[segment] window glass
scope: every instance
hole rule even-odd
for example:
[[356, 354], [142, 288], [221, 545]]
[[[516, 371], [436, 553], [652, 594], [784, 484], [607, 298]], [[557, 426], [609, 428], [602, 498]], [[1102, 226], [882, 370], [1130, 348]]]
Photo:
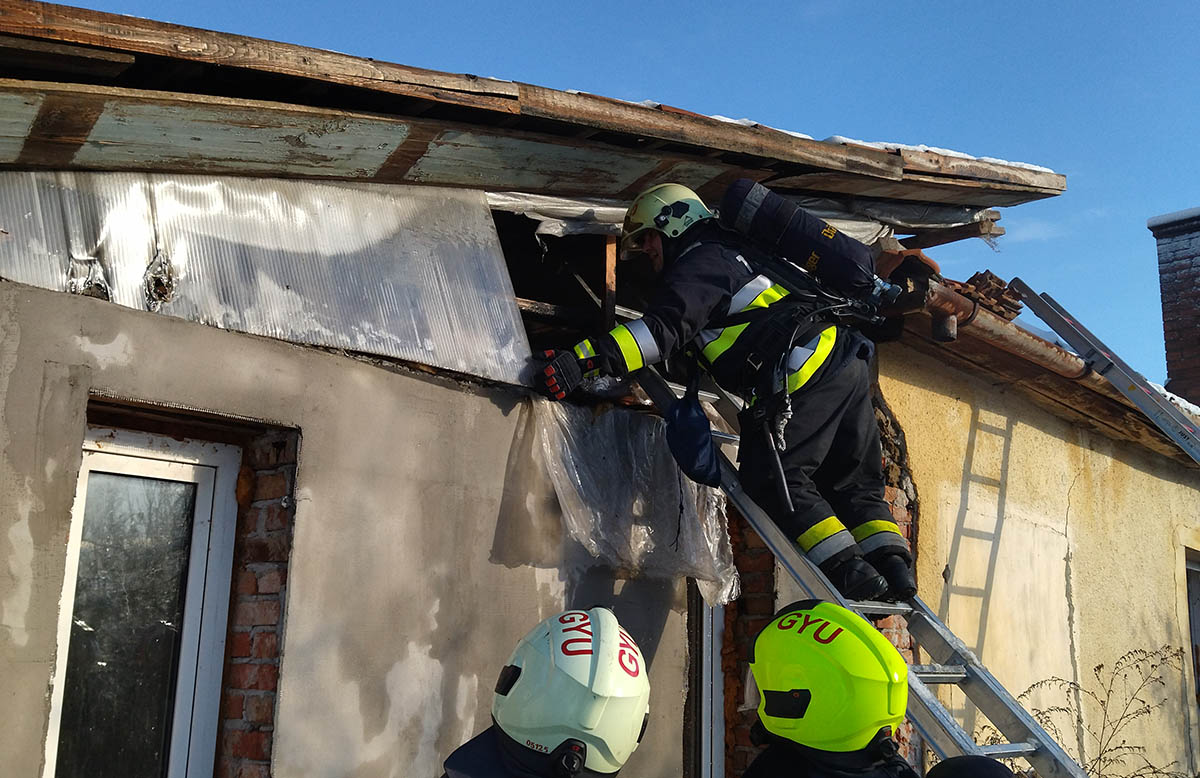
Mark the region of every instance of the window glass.
[[57, 777], [162, 776], [166, 770], [196, 491], [192, 483], [92, 471], [88, 479], [64, 693], [56, 773]]
[[1187, 565], [1187, 584], [1191, 638], [1191, 657], [1193, 664], [1197, 701], [1200, 702], [1200, 562], [1190, 558]]

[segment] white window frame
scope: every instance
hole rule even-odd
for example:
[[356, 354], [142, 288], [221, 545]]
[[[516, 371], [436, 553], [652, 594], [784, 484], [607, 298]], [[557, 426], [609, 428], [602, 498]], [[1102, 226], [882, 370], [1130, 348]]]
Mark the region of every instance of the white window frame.
[[237, 512], [236, 485], [242, 453], [238, 446], [188, 440], [104, 427], [88, 427], [68, 538], [64, 579], [59, 614], [56, 663], [51, 688], [51, 704], [43, 778], [55, 778], [57, 754], [88, 478], [92, 471], [196, 483], [196, 499], [183, 618], [179, 664], [168, 765], [168, 778], [211, 778], [214, 772]]

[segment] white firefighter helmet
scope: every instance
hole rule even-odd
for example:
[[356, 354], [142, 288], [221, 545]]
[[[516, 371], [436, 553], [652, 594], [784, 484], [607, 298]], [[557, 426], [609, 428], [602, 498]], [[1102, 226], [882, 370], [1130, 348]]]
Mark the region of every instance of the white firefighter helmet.
[[569, 775], [616, 774], [637, 747], [648, 719], [649, 686], [645, 661], [638, 646], [607, 608], [597, 607], [587, 610], [569, 610], [542, 621], [521, 640], [500, 675], [493, 700], [492, 715], [501, 733], [501, 744], [506, 754], [535, 775]]

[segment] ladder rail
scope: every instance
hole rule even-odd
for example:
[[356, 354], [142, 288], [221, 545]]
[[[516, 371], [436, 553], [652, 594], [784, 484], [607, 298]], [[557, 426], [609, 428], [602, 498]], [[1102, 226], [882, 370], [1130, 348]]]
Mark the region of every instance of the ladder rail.
[[[958, 724], [916, 672], [908, 672], [909, 700], [907, 715], [923, 738], [940, 757], [991, 753], [1023, 756], [1043, 778], [1087, 778], [1086, 774], [981, 664], [974, 654], [937, 617], [919, 597], [912, 598], [907, 606], [884, 606], [884, 611], [904, 614], [914, 640], [940, 664], [960, 666], [965, 676], [960, 687], [1010, 742], [997, 746], [981, 746]], [[859, 612], [877, 612], [875, 603], [849, 602], [749, 496], [741, 486], [734, 464], [720, 451], [721, 487], [735, 507], [762, 539], [786, 572], [796, 581], [809, 597], [831, 601]], [[636, 372], [635, 377], [657, 407], [665, 411], [678, 399], [664, 379], [651, 366]]]
[[1106, 379], [1195, 461], [1200, 464], [1200, 432], [1196, 424], [1164, 397], [1149, 387], [1143, 376], [1126, 363], [1052, 298], [1048, 294], [1036, 292], [1020, 278], [1013, 278], [1009, 285], [1020, 294], [1025, 305], [1073, 348], [1091, 369]]

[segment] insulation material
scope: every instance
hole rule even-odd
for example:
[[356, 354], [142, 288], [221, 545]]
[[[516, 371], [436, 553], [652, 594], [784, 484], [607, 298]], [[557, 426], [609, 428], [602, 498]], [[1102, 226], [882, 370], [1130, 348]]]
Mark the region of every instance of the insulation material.
[[[786, 195], [790, 200], [859, 241], [871, 245], [898, 232], [904, 233], [918, 230], [958, 226], [979, 221], [985, 209], [973, 207], [936, 204], [874, 201], [858, 198], [848, 201], [827, 197]], [[559, 237], [578, 234], [595, 234], [618, 235], [628, 203], [604, 199], [566, 198], [516, 192], [488, 192], [487, 197], [490, 208], [521, 214], [538, 221], [537, 233]]]
[[602, 563], [637, 574], [658, 577], [693, 576], [708, 604], [723, 604], [739, 596], [740, 586], [725, 523], [724, 498], [722, 492], [695, 484], [680, 472], [667, 446], [664, 423], [659, 417], [619, 408], [597, 413], [593, 409], [539, 399], [534, 400], [535, 420], [551, 478], [560, 503], [566, 532]]
[[437, 188], [160, 174], [0, 172], [0, 276], [23, 283], [100, 297], [128, 307], [151, 310], [224, 328], [298, 342], [378, 354], [517, 384], [531, 355], [497, 236], [483, 192]]

